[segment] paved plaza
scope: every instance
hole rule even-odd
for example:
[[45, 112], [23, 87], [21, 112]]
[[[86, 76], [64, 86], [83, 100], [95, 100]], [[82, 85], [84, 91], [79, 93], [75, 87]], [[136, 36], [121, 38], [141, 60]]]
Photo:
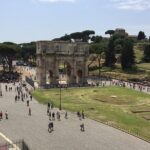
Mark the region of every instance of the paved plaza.
[[[0, 111], [2, 110], [4, 114], [7, 109], [8, 113], [8, 120], [6, 120], [4, 115], [4, 119], [0, 121], [0, 132], [4, 134], [11, 140], [14, 141], [21, 139], [24, 139], [29, 146], [31, 150], [42, 150], [40, 149], [47, 150], [150, 150], [150, 143], [148, 143], [135, 137], [113, 128], [95, 121], [89, 119], [79, 120], [76, 115], [72, 113], [68, 113], [68, 119], [64, 118], [65, 111], [61, 111], [61, 121], [55, 120], [54, 123], [54, 131], [50, 133], [48, 131], [48, 127], [49, 119], [47, 115], [47, 106], [40, 104], [35, 100], [30, 101], [30, 107], [32, 111], [32, 115], [28, 116], [28, 108], [25, 100], [24, 102], [20, 101], [15, 102], [15, 96], [16, 94], [14, 85], [12, 92], [6, 92], [4, 88], [4, 84], [2, 84], [3, 97], [0, 97]], [[85, 123], [85, 132], [80, 132], [80, 127], [81, 123]], [[3, 143], [5, 141], [0, 135], [0, 143]], [[53, 109], [56, 113], [59, 109]], [[63, 107], [63, 101], [62, 104]]]

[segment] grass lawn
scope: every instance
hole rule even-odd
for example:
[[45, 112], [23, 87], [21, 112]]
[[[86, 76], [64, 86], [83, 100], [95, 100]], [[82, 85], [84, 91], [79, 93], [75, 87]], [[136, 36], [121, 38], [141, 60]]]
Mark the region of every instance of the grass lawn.
[[136, 65], [141, 69], [148, 71], [150, 71], [150, 63], [143, 63]]
[[[62, 89], [62, 108], [73, 112], [84, 110], [86, 116], [92, 119], [106, 123], [108, 123], [115, 127], [125, 130], [137, 135], [137, 134], [141, 137], [149, 141], [150, 141], [150, 120], [148, 120], [144, 119], [144, 117], [150, 119], [150, 112], [134, 113], [132, 112], [136, 110], [142, 111], [145, 110], [150, 110], [150, 95], [119, 87], [106, 87], [102, 88], [74, 88]], [[59, 107], [60, 101], [60, 90], [58, 89], [52, 89], [50, 90], [37, 90], [33, 92], [33, 96], [40, 102], [46, 104], [51, 101], [56, 107]]]

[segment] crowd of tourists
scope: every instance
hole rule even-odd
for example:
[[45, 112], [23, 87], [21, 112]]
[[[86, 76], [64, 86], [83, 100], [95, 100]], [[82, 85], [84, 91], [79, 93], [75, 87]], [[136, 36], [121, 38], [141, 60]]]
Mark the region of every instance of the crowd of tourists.
[[[58, 121], [61, 121], [61, 115], [60, 111], [55, 112], [54, 110], [53, 112], [53, 104], [52, 103], [48, 103], [47, 106], [47, 115], [49, 119], [50, 123], [49, 121], [48, 128], [48, 132], [50, 132], [54, 131], [54, 122], [57, 118]], [[81, 114], [78, 110], [77, 115], [77, 116], [79, 119], [80, 120], [81, 120], [85, 119], [84, 111], [82, 110]], [[80, 130], [83, 131], [85, 131], [84, 124], [83, 122], [80, 126]], [[68, 119], [68, 115], [67, 110], [64, 114], [64, 118], [67, 119]]]
[[[3, 83], [5, 88], [5, 94], [6, 94], [10, 92], [15, 92], [16, 94], [14, 98], [15, 102], [17, 102], [22, 101], [22, 102], [26, 101], [28, 109], [28, 115], [31, 116], [31, 108], [29, 106], [29, 102], [32, 101], [32, 95], [30, 91], [29, 91], [27, 87], [23, 86], [22, 82], [9, 82], [7, 83]], [[0, 110], [0, 122], [3, 118], [8, 119], [8, 111], [6, 110]], [[0, 91], [1, 89], [0, 93], [1, 91], [1, 96], [4, 96], [4, 93], [1, 87]]]
[[[3, 91], [1, 88], [2, 97], [3, 96], [8, 93], [9, 94], [11, 92], [15, 92], [14, 101], [16, 103], [20, 102], [28, 107], [26, 114], [29, 116], [33, 115], [32, 114], [31, 111], [31, 107], [30, 102], [32, 102], [32, 95], [29, 89], [21, 82], [13, 82], [9, 83], [3, 83], [4, 87]], [[64, 117], [65, 120], [69, 119], [67, 110], [64, 114], [62, 111], [57, 111], [59, 110], [54, 109], [54, 105], [52, 103], [48, 103], [47, 106], [47, 114], [49, 122], [48, 125], [48, 132], [50, 132], [54, 131], [54, 123], [56, 120], [59, 121]], [[4, 119], [8, 119], [8, 111], [6, 110], [1, 110], [1, 107], [0, 109], [0, 121]], [[78, 117], [80, 121], [84, 119], [85, 119], [84, 111], [82, 110], [81, 114], [78, 110], [77, 114], [77, 118]], [[85, 123], [81, 123], [79, 128], [80, 128], [81, 131], [85, 131], [84, 124]]]
[[150, 86], [146, 85], [141, 84], [143, 83], [132, 82], [120, 80], [114, 79], [109, 79], [111, 78], [107, 79], [108, 78], [99, 79], [95, 78], [97, 79], [89, 79], [88, 82], [89, 80], [89, 85], [94, 86], [100, 87], [109, 86], [119, 86], [131, 89], [136, 90], [140, 92], [144, 92], [150, 94]]

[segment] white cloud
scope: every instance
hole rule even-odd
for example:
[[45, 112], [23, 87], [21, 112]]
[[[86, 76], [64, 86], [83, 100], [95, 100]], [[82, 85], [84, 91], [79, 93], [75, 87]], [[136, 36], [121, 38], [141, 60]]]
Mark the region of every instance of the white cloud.
[[75, 2], [75, 0], [39, 0], [37, 1], [44, 2], [49, 2], [53, 3], [58, 2]]
[[112, 1], [114, 3], [115, 7], [120, 8], [118, 9], [133, 10], [143, 10], [150, 9], [150, 0], [109, 0]]

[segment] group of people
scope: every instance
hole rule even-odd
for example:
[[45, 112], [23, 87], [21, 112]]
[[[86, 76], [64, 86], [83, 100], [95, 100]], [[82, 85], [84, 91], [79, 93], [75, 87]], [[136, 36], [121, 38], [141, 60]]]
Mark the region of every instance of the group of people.
[[[0, 122], [3, 118], [3, 113], [4, 112], [0, 111]], [[8, 118], [8, 113], [6, 109], [5, 116], [6, 121]]]
[[[17, 83], [13, 82], [14, 83], [6, 83], [5, 86], [5, 90], [6, 92], [10, 92], [14, 90], [16, 93], [15, 98], [15, 102], [22, 100], [20, 101], [24, 102], [26, 99], [26, 104], [28, 108], [28, 115], [31, 116], [31, 108], [29, 106], [29, 102], [32, 101], [32, 95], [26, 86], [23, 86], [22, 82]], [[5, 115], [8, 120], [8, 112], [6, 111]], [[3, 115], [2, 113], [2, 115], [0, 114], [2, 117]]]
[[[47, 106], [47, 114], [49, 117], [49, 121], [50, 121], [48, 125], [48, 132], [50, 132], [54, 131], [54, 125], [53, 121], [55, 121], [56, 117], [58, 121], [61, 121], [61, 114], [58, 110], [56, 113], [53, 111], [52, 112], [53, 108], [53, 107], [50, 106], [54, 106], [52, 104], [48, 103]], [[82, 110], [81, 114], [78, 110], [77, 115], [77, 116], [79, 119], [80, 120], [85, 119], [84, 111]], [[80, 126], [80, 129], [83, 133], [85, 130], [84, 124], [83, 122]], [[64, 115], [64, 118], [67, 119], [68, 119], [68, 115], [67, 110]]]
[[[22, 101], [22, 102], [26, 101], [26, 105], [28, 108], [28, 115], [31, 116], [31, 112], [30, 101], [32, 101], [32, 96], [29, 90], [24, 86], [23, 86], [21, 82], [17, 83], [13, 82], [15, 83], [8, 84], [10, 83], [6, 83], [5, 86], [5, 90], [6, 92], [10, 92], [14, 91], [16, 92], [15, 97], [15, 102], [17, 102]], [[63, 115], [59, 112], [61, 111], [54, 111], [53, 108], [54, 107], [52, 103], [48, 103], [47, 106], [47, 116], [49, 117], [48, 132], [50, 132], [54, 131], [54, 121], [56, 120], [61, 121], [61, 115]], [[0, 113], [0, 120], [2, 120], [4, 118], [8, 119], [8, 114], [7, 110], [4, 114], [1, 110]], [[78, 118], [79, 116], [79, 120], [81, 120], [85, 118], [84, 113], [84, 111], [80, 112], [82, 113], [78, 112], [77, 113]], [[80, 124], [81, 131], [85, 131], [84, 127], [84, 123]], [[68, 115], [67, 110], [64, 114], [64, 118], [67, 119], [68, 119]]]
[[32, 101], [32, 95], [30, 91], [29, 91], [27, 87], [23, 87], [23, 86], [20, 82], [19, 84], [15, 89], [15, 90], [17, 93], [15, 97], [15, 102], [19, 101], [21, 99], [24, 103], [24, 100], [26, 100], [26, 104], [28, 108], [29, 106], [28, 111], [28, 115], [31, 116], [31, 107], [29, 107], [30, 101]]
[[150, 87], [149, 85], [145, 85], [141, 83], [126, 81], [114, 79], [104, 79], [106, 78], [103, 79], [99, 80], [101, 79], [94, 80], [90, 79], [92, 80], [88, 80], [90, 81], [90, 85], [95, 86], [93, 85], [99, 86], [103, 86], [101, 87], [108, 86], [119, 86], [132, 89], [142, 92], [146, 92], [150, 94]]
[[48, 103], [47, 106], [47, 114], [49, 117], [50, 123], [49, 121], [48, 128], [48, 132], [52, 132], [54, 129], [54, 125], [53, 120], [54, 122], [56, 117], [59, 122], [61, 119], [61, 115], [59, 111], [58, 110], [55, 114], [54, 110], [52, 113], [53, 108], [53, 104], [52, 103]]

